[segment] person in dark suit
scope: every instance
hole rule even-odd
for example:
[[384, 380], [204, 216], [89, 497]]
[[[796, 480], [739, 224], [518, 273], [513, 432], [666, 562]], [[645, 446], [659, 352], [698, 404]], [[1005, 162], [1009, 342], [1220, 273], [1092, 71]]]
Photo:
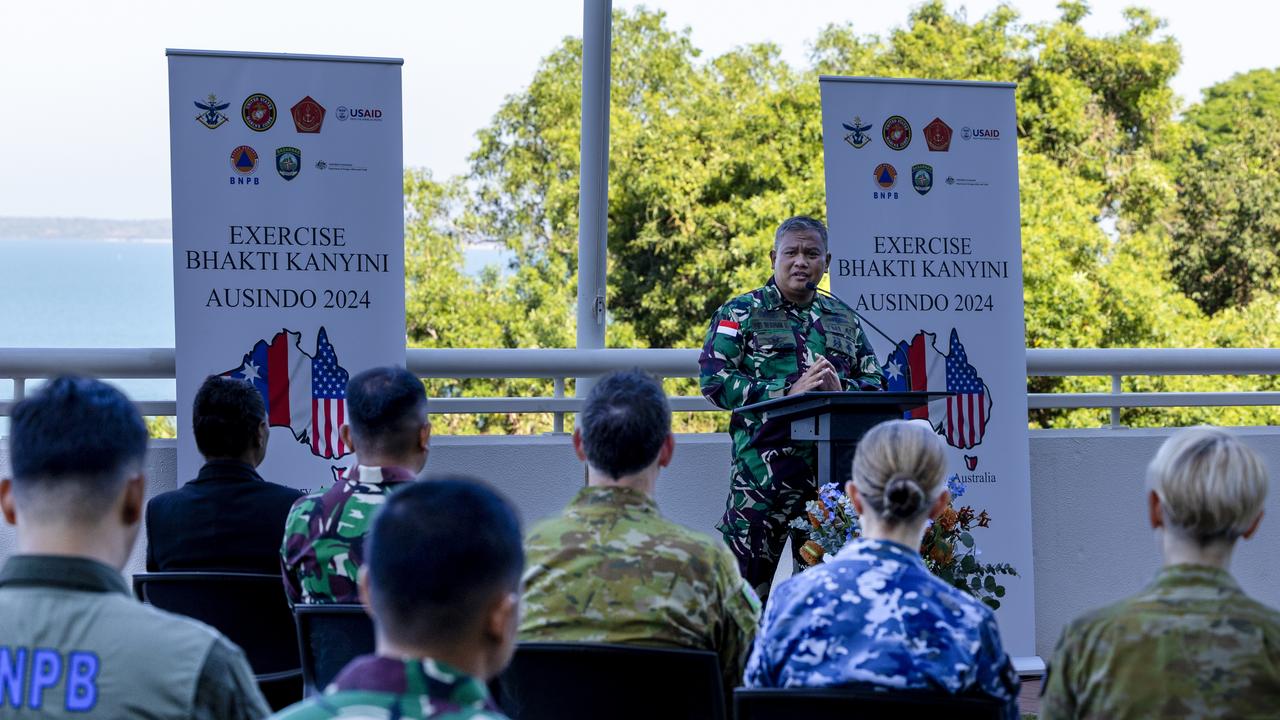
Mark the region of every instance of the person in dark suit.
[[212, 375], [205, 380], [194, 398], [193, 425], [197, 446], [206, 461], [196, 478], [178, 489], [161, 494], [148, 503], [146, 513], [147, 571], [212, 570], [246, 572], [279, 573], [279, 544], [291, 504], [301, 496], [301, 491], [263, 480], [255, 470], [266, 456], [269, 429], [265, 407], [260, 393], [247, 381]]

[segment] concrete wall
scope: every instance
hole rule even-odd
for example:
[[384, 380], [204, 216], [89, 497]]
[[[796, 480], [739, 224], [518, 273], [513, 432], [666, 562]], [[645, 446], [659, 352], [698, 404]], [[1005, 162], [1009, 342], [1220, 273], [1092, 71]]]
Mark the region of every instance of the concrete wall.
[[[1151, 579], [1158, 566], [1157, 547], [1145, 520], [1144, 468], [1169, 430], [1085, 430], [1077, 431], [1038, 431], [1031, 433], [1032, 516], [1036, 612], [1036, 651], [1047, 659], [1064, 623], [1084, 611], [1136, 592]], [[429, 474], [460, 473], [488, 479], [501, 487], [518, 504], [526, 524], [558, 512], [585, 480], [567, 437], [484, 437], [433, 437]], [[729, 445], [727, 437], [718, 435], [681, 435], [673, 463], [659, 480], [658, 501], [666, 517], [709, 534], [722, 511], [727, 481]], [[1280, 484], [1274, 483], [1267, 504], [1268, 517], [1256, 537], [1240, 546], [1232, 569], [1247, 592], [1274, 607], [1280, 605]], [[175, 487], [176, 453], [173, 441], [156, 441], [148, 459], [149, 495]], [[1239, 433], [1265, 457], [1270, 467], [1280, 472], [1280, 427], [1238, 429]], [[0, 559], [14, 552], [12, 528], [0, 524]], [[144, 553], [141, 540], [126, 571], [142, 570]], [[7, 447], [0, 443], [0, 470], [7, 472]]]

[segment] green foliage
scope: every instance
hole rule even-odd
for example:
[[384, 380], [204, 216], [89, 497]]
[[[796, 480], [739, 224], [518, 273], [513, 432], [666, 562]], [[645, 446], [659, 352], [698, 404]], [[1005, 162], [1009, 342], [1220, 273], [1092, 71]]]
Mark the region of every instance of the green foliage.
[[146, 416], [144, 421], [148, 430], [149, 437], [153, 439], [172, 439], [176, 438], [176, 429], [175, 418], [167, 416]]
[[1207, 133], [1217, 136], [1229, 136], [1236, 133], [1239, 121], [1245, 116], [1264, 117], [1280, 109], [1280, 68], [1270, 69], [1259, 69], [1235, 75], [1231, 79], [1214, 85], [1204, 90], [1202, 102], [1185, 112], [1186, 120]]
[[1208, 88], [1205, 101], [1187, 112], [1187, 119], [1199, 132], [1186, 161], [1181, 163], [1173, 241], [1179, 252], [1174, 255], [1172, 272], [1182, 290], [1210, 315], [1227, 308], [1248, 306], [1258, 292], [1280, 290], [1280, 255], [1276, 254], [1280, 236], [1280, 145], [1273, 136], [1280, 123], [1280, 70], [1258, 70]]
[[[744, 46], [704, 59], [687, 30], [670, 29], [663, 14], [642, 9], [614, 13], [608, 222], [610, 347], [697, 347], [715, 306], [767, 279], [773, 227], [795, 213], [825, 215], [818, 74], [902, 76], [1016, 81], [1027, 347], [1114, 347], [1264, 346], [1276, 341], [1277, 232], [1280, 228], [1280, 145], [1271, 140], [1280, 90], [1275, 70], [1251, 72], [1216, 86], [1179, 122], [1170, 81], [1182, 61], [1176, 40], [1158, 35], [1163, 23], [1147, 10], [1126, 10], [1127, 29], [1113, 35], [1091, 36], [1080, 24], [1089, 11], [1085, 2], [1062, 2], [1058, 21], [1024, 25], [1014, 9], [1004, 5], [972, 23], [935, 0], [911, 10], [904, 25], [883, 37], [856, 33], [852, 25], [818, 28], [807, 68], [792, 67], [768, 44]], [[408, 338], [417, 347], [571, 347], [574, 341], [580, 125], [581, 41], [567, 37], [542, 61], [525, 89], [508, 97], [479, 137], [468, 176], [440, 184], [423, 171], [406, 174]], [[547, 382], [482, 380], [432, 381], [435, 396], [550, 394]], [[1272, 413], [1247, 410], [1125, 411], [1124, 420], [1137, 425], [1269, 418]], [[462, 273], [462, 248], [474, 241], [500, 242], [514, 255], [512, 267], [473, 278]], [[446, 431], [521, 432], [549, 429], [549, 418], [493, 417], [440, 419]], [[1127, 378], [1126, 389], [1196, 389], [1270, 386], [1271, 379]], [[1031, 391], [1107, 390], [1109, 381], [1096, 378], [1031, 378]], [[1034, 426], [1096, 426], [1104, 412], [1034, 412]], [[679, 429], [724, 429], [722, 415], [681, 419]], [[669, 390], [696, 395], [692, 380], [668, 381]]]

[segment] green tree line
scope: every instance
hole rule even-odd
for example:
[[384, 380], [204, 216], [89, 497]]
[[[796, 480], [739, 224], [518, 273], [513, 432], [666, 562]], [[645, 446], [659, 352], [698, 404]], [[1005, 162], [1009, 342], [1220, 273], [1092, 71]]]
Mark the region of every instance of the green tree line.
[[[935, 0], [912, 9], [902, 26], [883, 36], [860, 33], [853, 24], [816, 28], [807, 64], [793, 67], [771, 43], [748, 44], [708, 58], [692, 42], [689, 30], [672, 29], [663, 14], [642, 8], [614, 15], [608, 226], [608, 344], [612, 347], [699, 347], [711, 312], [727, 298], [760, 285], [769, 275], [767, 256], [777, 222], [792, 214], [826, 215], [818, 74], [1016, 81], [1027, 347], [1036, 348], [1151, 347], [1269, 347], [1277, 344], [1280, 273], [1280, 145], [1271, 137], [1280, 120], [1280, 71], [1256, 70], [1207, 89], [1202, 102], [1183, 108], [1169, 85], [1182, 60], [1177, 40], [1161, 35], [1162, 21], [1148, 10], [1126, 9], [1124, 32], [1091, 36], [1080, 24], [1090, 10], [1085, 2], [1062, 2], [1056, 21], [1025, 24], [1007, 4], [973, 22]], [[438, 180], [426, 170], [410, 170], [405, 176], [407, 336], [412, 347], [573, 347], [575, 321], [581, 66], [581, 40], [569, 36], [542, 60], [525, 89], [508, 97], [484, 129], [465, 176]], [[1125, 410], [1123, 421], [1131, 425], [1276, 423], [1275, 409]], [[1125, 379], [1126, 391], [1277, 389], [1270, 377], [1139, 377]], [[551, 394], [549, 381], [484, 379], [429, 381], [435, 396]], [[546, 416], [437, 417], [440, 432], [531, 432], [550, 429]], [[474, 278], [463, 271], [463, 249], [475, 241], [499, 242], [514, 258], [504, 273], [493, 267]], [[1032, 427], [1096, 426], [1104, 421], [1104, 411], [1034, 411]], [[1029, 391], [1103, 391], [1111, 386], [1106, 378], [1031, 378]], [[706, 414], [679, 419], [683, 430], [722, 429], [725, 417]], [[694, 382], [667, 381], [672, 392], [697, 394]]]

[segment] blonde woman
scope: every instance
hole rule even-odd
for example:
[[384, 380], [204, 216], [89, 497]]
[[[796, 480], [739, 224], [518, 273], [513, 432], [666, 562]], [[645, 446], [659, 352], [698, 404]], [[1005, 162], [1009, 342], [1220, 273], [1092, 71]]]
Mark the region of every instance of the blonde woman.
[[1065, 718], [1256, 718], [1280, 716], [1280, 613], [1246, 596], [1227, 570], [1237, 539], [1252, 537], [1261, 520], [1268, 481], [1267, 471], [1258, 455], [1238, 439], [1220, 429], [1203, 427], [1178, 431], [1163, 444], [1148, 467], [1148, 515], [1163, 553], [1163, 566], [1152, 584], [1138, 595], [1077, 619], [1065, 628], [1049, 667], [1041, 717], [1050, 720]]
[[863, 534], [826, 562], [783, 582], [771, 597], [745, 673], [747, 687], [803, 687], [869, 685], [987, 695], [1004, 702], [1007, 718], [1017, 718], [1017, 678], [1003, 649], [994, 616], [981, 602], [930, 574], [918, 552], [926, 522], [947, 508], [950, 498], [944, 484], [945, 456], [942, 441], [926, 422], [894, 420], [877, 425], [862, 438], [855, 453], [852, 476], [845, 489], [859, 515]]

